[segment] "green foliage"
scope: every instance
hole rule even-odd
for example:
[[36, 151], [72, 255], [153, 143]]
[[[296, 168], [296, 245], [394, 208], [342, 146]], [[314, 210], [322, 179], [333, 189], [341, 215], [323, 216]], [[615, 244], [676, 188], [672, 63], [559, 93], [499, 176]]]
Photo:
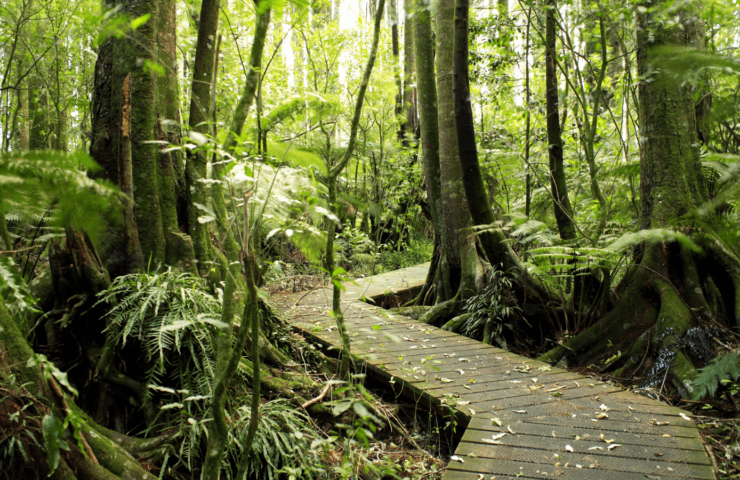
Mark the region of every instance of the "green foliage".
[[5, 303], [13, 313], [17, 314], [32, 310], [35, 302], [26, 282], [21, 277], [14, 258], [10, 256], [0, 257], [0, 300], [4, 301]]
[[[518, 319], [524, 319], [519, 314], [520, 310], [512, 293], [512, 283], [510, 278], [504, 275], [499, 270], [494, 270], [490, 276], [487, 286], [481, 293], [466, 300], [464, 306], [465, 311], [471, 314], [462, 327], [463, 333], [470, 338], [481, 339], [487, 343], [496, 343], [505, 349], [504, 329], [508, 330], [507, 334], [516, 334], [516, 326]], [[487, 334], [489, 338], [484, 338]]]
[[80, 152], [69, 154], [58, 152], [33, 151], [0, 154], [0, 188], [3, 193], [3, 200], [8, 203], [19, 220], [32, 221], [37, 213], [53, 206], [56, 213], [49, 219], [51, 225], [62, 227], [73, 226], [84, 230], [93, 236], [100, 233], [106, 224], [100, 220], [116, 221], [119, 217], [122, 194], [110, 183], [91, 179], [86, 175], [86, 171], [95, 171], [99, 168], [87, 154]]
[[381, 245], [380, 261], [381, 271], [390, 271], [404, 268], [416, 265], [430, 261], [433, 253], [434, 246], [431, 240], [424, 238], [412, 239], [410, 245], [402, 244], [398, 246], [385, 245]]
[[245, 451], [256, 452], [248, 459], [247, 478], [276, 479], [285, 474], [291, 479], [310, 479], [319, 478], [323, 473], [324, 468], [318, 453], [313, 444], [317, 439], [316, 430], [307, 415], [285, 400], [273, 400], [261, 405], [259, 413], [259, 426], [252, 445], [253, 450], [249, 450], [245, 443], [250, 417], [250, 409], [246, 406], [238, 407], [236, 420], [231, 430], [228, 450], [223, 466], [228, 472], [230, 464], [237, 464]]
[[208, 293], [203, 281], [192, 276], [169, 270], [152, 274], [132, 274], [116, 278], [108, 289], [100, 293], [97, 305], [104, 303], [113, 306], [105, 316], [110, 323], [106, 334], [115, 336], [115, 345], [123, 347], [134, 338], [140, 345], [147, 360], [145, 384], [149, 386], [147, 394], [163, 385], [171, 385], [178, 389], [187, 391], [191, 396], [211, 394], [214, 374], [214, 350], [215, 339], [223, 325], [220, 321], [220, 301]]
[[692, 395], [694, 399], [700, 399], [715, 396], [720, 385], [726, 385], [737, 381], [740, 376], [740, 356], [735, 352], [714, 358], [706, 367], [700, 369], [699, 373], [692, 382], [693, 391]]
[[51, 411], [43, 417], [42, 424], [44, 445], [47, 455], [47, 462], [50, 471], [50, 475], [55, 471], [59, 464], [60, 458], [60, 450], [64, 450], [69, 451], [70, 447], [64, 439], [65, 435], [65, 431], [61, 420], [57, 419]]

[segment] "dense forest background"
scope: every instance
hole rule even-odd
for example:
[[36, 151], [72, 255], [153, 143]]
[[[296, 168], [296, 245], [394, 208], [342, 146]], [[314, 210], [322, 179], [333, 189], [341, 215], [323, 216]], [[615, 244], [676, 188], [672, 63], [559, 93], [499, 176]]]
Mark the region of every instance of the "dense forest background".
[[[105, 5], [96, 0], [6, 0], [0, 7], [0, 422], [0, 477], [9, 478], [405, 478], [438, 478], [455, 432], [450, 420], [413, 408], [391, 408], [353, 367], [340, 301], [345, 282], [430, 261], [427, 281], [415, 299], [393, 306], [402, 314], [527, 356], [611, 380], [644, 394], [708, 414], [704, 434], [720, 457], [719, 470], [733, 472], [737, 444], [740, 313], [739, 115], [738, 8], [736, 0], [585, 1], [265, 0], [257, 2], [121, 0]], [[268, 296], [321, 288], [333, 291], [331, 314], [344, 341], [340, 352], [321, 352], [293, 332], [269, 304]]]

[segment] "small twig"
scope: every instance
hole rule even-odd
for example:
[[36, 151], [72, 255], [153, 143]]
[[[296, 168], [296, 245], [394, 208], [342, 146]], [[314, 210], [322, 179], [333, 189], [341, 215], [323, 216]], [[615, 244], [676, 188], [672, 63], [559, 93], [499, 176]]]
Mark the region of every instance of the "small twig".
[[642, 366], [646, 358], [650, 348], [650, 339], [651, 333], [652, 332], [648, 331], [648, 338], [646, 351], [641, 362], [635, 370], [635, 374], [637, 373]]
[[0, 255], [3, 254], [11, 254], [18, 253], [22, 252], [39, 248], [40, 248], [44, 245], [33, 245], [33, 246], [21, 248], [20, 249], [12, 250], [0, 251]]
[[329, 391], [331, 387], [331, 384], [327, 384], [321, 392], [317, 397], [313, 399], [308, 401], [301, 405], [302, 409], [306, 409], [311, 406], [322, 401]]
[[[65, 398], [64, 395], [54, 379], [55, 378], [50, 378], [48, 382], [54, 394], [61, 403], [65, 413], [70, 414], [70, 410]], [[78, 433], [82, 444], [86, 453], [91, 459], [95, 464], [100, 464], [99, 463], [91, 448], [85, 438], [83, 432], [79, 431]]]

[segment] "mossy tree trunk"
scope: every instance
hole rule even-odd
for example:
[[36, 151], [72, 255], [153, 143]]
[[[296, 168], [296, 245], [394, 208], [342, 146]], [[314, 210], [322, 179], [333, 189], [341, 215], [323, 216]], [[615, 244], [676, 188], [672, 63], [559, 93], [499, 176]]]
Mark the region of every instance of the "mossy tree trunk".
[[[427, 198], [434, 232], [435, 243], [440, 249], [440, 261], [444, 256], [445, 243], [444, 216], [440, 167], [440, 146], [439, 115], [437, 101], [437, 90], [434, 66], [434, 42], [430, 8], [424, 0], [416, 0], [413, 14], [414, 24], [414, 41], [417, 84], [417, 94], [420, 122], [420, 140]], [[451, 299], [454, 294], [447, 281], [447, 289], [438, 274], [436, 278], [428, 278], [427, 283], [436, 283], [436, 303]], [[434, 271], [440, 273], [441, 269], [430, 269], [430, 273]]]
[[[85, 439], [96, 459], [83, 455], [74, 441], [68, 443], [71, 451], [61, 453], [60, 463], [52, 478], [65, 479], [129, 479], [156, 480], [156, 477], [143, 468], [137, 459], [162, 446], [166, 439], [138, 439], [118, 434], [98, 425], [75, 406], [71, 399], [66, 399], [67, 406], [82, 418], [80, 433]], [[0, 402], [0, 410], [4, 410], [16, 399], [23, 395], [31, 395], [38, 401], [33, 404], [39, 416], [23, 413], [29, 432], [36, 432], [38, 445], [45, 445], [41, 433], [40, 417], [49, 412], [62, 419], [66, 416], [65, 408], [45, 378], [40, 366], [29, 366], [28, 361], [33, 355], [33, 351], [4, 304], [0, 303], [0, 382], [4, 385], [11, 385], [9, 375], [15, 375], [15, 385], [22, 386], [17, 388], [10, 387], [4, 391], [4, 397]], [[34, 460], [36, 471], [45, 475], [49, 470], [44, 452], [34, 452], [33, 442], [29, 442], [31, 456]], [[5, 431], [6, 426], [0, 419], [0, 427]]]
[[557, 4], [555, 0], [548, 0], [545, 5], [545, 16], [546, 20], [545, 31], [545, 53], [546, 117], [550, 174], [550, 184], [555, 216], [560, 236], [564, 240], [570, 240], [576, 238], [576, 231], [573, 218], [573, 214], [568, 194], [563, 157], [563, 147], [560, 124], [558, 94], [557, 68], [555, 59], [557, 55], [556, 44], [556, 22]]
[[442, 261], [443, 277], [447, 298], [454, 298], [460, 289], [461, 298], [467, 298], [476, 292], [479, 274], [481, 270], [475, 244], [475, 238], [470, 230], [472, 223], [463, 185], [461, 168], [459, 158], [455, 122], [453, 90], [454, 26], [454, 2], [441, 2], [437, 5], [436, 26], [437, 35], [436, 64], [436, 77], [438, 108], [438, 120], [441, 191], [443, 201], [444, 257]]
[[[124, 38], [110, 38], [99, 49], [95, 69], [95, 80], [92, 104], [92, 139], [90, 154], [103, 169], [101, 175], [121, 187], [123, 142], [121, 126], [123, 120], [124, 92], [123, 85], [126, 78], [130, 77], [130, 143], [134, 198], [134, 217], [141, 249], [146, 263], [175, 262], [172, 257], [176, 252], [187, 257], [193, 254], [181, 245], [187, 245], [190, 240], [178, 237], [177, 197], [183, 195], [182, 182], [177, 182], [178, 175], [182, 178], [182, 160], [173, 154], [161, 154], [159, 145], [150, 142], [157, 140], [179, 143], [179, 133], [166, 134], [164, 128], [173, 128], [166, 119], [177, 121], [177, 77], [174, 73], [174, 5], [168, 0], [121, 0], [115, 4], [121, 7], [121, 13], [134, 18], [151, 15], [147, 22]], [[131, 272], [132, 266], [125, 254], [125, 239], [122, 230], [113, 225], [102, 241], [101, 255], [108, 270], [114, 276]], [[165, 74], [161, 76], [157, 73], [164, 66]]]
[[668, 26], [653, 16], [666, 2], [644, 5], [648, 10], [638, 14], [638, 75], [651, 78], [639, 84], [641, 139], [641, 205], [640, 228], [645, 229], [668, 228], [680, 230], [690, 235], [702, 249], [698, 252], [679, 242], [652, 242], [641, 245], [623, 280], [616, 290], [619, 301], [601, 320], [566, 344], [547, 353], [543, 360], [557, 361], [566, 355], [583, 365], [597, 364], [621, 351], [625, 353], [602, 369], [614, 369], [617, 377], [641, 376], [647, 384], [663, 389], [665, 383], [671, 384], [684, 398], [692, 392], [691, 382], [698, 368], [712, 358], [711, 338], [701, 327], [722, 324], [737, 331], [740, 326], [740, 261], [731, 248], [727, 248], [709, 228], [691, 219], [692, 212], [709, 198], [701, 167], [693, 95], [690, 86], [677, 81], [656, 67], [656, 47], [701, 47], [704, 32], [699, 2], [687, 2], [677, 12], [679, 23]]
[[[206, 136], [213, 131], [210, 125], [212, 100], [213, 76], [216, 54], [216, 42], [218, 27], [220, 0], [203, 0], [198, 23], [198, 33], [193, 71], [189, 117], [189, 129]], [[202, 276], [208, 275], [210, 268], [210, 237], [207, 223], [201, 223], [198, 219], [201, 214], [195, 204], [208, 205], [208, 188], [204, 182], [207, 178], [207, 151], [188, 152], [185, 176], [188, 211], [187, 229], [193, 241], [198, 272]]]

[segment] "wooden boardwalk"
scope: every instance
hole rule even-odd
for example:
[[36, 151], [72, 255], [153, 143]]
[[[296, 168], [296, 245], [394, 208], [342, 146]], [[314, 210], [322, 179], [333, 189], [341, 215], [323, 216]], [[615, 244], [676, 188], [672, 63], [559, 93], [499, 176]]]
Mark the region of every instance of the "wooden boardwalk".
[[[352, 341], [352, 352], [372, 375], [397, 391], [439, 410], [452, 407], [465, 431], [445, 474], [443, 480], [536, 479], [546, 478], [640, 480], [664, 477], [714, 479], [715, 474], [697, 429], [688, 412], [625, 391], [612, 385], [541, 363], [389, 312], [362, 300], [419, 287], [424, 281], [428, 265], [422, 265], [359, 280], [357, 286], [349, 284], [343, 296], [343, 310]], [[323, 290], [273, 298], [292, 325], [311, 340], [327, 347], [340, 345], [335, 323], [330, 314], [331, 290]]]

